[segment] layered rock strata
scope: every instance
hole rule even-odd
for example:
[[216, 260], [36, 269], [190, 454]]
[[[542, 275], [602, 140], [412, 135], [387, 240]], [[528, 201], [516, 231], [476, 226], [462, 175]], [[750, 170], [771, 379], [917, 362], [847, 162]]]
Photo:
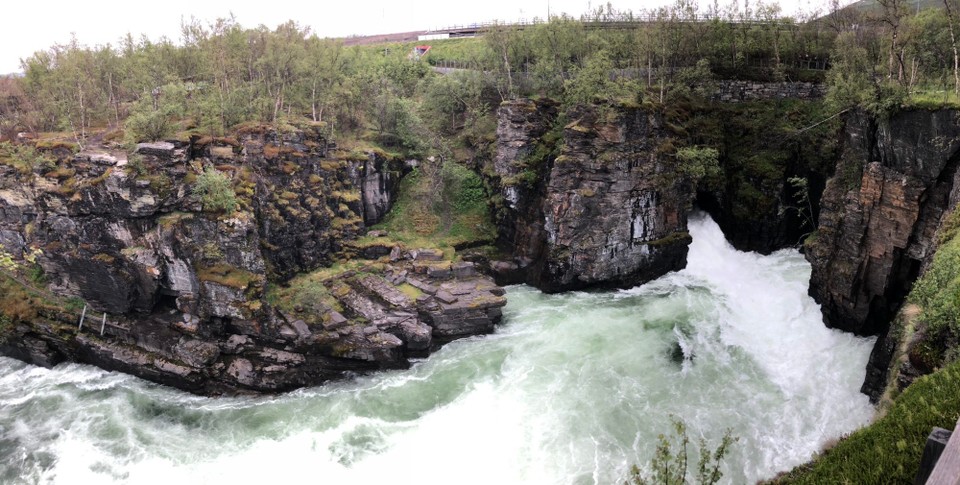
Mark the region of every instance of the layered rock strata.
[[864, 391], [876, 400], [886, 382], [886, 369], [895, 344], [885, 340], [889, 324], [924, 266], [929, 262], [936, 248], [936, 232], [946, 216], [955, 208], [960, 197], [957, 166], [960, 161], [960, 114], [953, 110], [927, 111], [900, 112], [888, 120], [878, 121], [863, 112], [854, 112], [847, 118], [836, 175], [828, 182], [822, 199], [819, 230], [805, 252], [812, 265], [810, 293], [821, 305], [826, 325], [863, 335], [880, 335], [869, 366]]

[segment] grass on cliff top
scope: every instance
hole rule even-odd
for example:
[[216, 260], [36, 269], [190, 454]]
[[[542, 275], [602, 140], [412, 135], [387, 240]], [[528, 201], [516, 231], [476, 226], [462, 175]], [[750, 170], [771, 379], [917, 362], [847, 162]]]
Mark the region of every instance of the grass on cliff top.
[[897, 398], [887, 414], [874, 423], [853, 433], [812, 461], [770, 482], [780, 484], [847, 484], [912, 483], [919, 468], [921, 455], [928, 435], [935, 426], [952, 430], [960, 413], [960, 363], [955, 363], [937, 372], [918, 379]]
[[916, 89], [909, 95], [904, 104], [906, 108], [911, 108], [928, 110], [947, 109], [960, 109], [960, 97], [951, 89]]
[[[436, 248], [444, 250], [446, 257], [452, 257], [455, 246], [472, 245], [493, 241], [497, 235], [489, 211], [486, 193], [480, 177], [459, 163], [448, 161], [428, 175], [429, 170], [418, 169], [405, 177], [401, 184], [399, 197], [385, 220], [373, 228], [388, 231], [388, 240], [397, 242], [409, 249], [420, 248]], [[357, 243], [361, 245], [368, 241], [361, 239]]]

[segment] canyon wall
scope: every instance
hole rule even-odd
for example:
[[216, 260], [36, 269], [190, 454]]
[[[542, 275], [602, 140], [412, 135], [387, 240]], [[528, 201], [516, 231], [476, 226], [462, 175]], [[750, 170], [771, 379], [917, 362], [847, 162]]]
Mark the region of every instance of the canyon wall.
[[895, 343], [886, 338], [890, 323], [919, 274], [930, 260], [936, 248], [936, 232], [944, 219], [956, 206], [958, 200], [957, 165], [960, 160], [960, 114], [952, 110], [901, 112], [879, 121], [863, 112], [852, 112], [847, 117], [836, 174], [827, 184], [822, 200], [819, 229], [807, 245], [806, 255], [812, 266], [810, 293], [821, 306], [827, 326], [864, 335], [881, 335], [869, 365], [864, 391], [875, 400], [886, 384], [886, 371]]
[[570, 121], [563, 127], [556, 127], [556, 106], [545, 101], [517, 100], [504, 103], [499, 110], [497, 155], [486, 173], [500, 196], [497, 218], [501, 246], [513, 259], [493, 262], [493, 268], [501, 278], [527, 282], [549, 293], [591, 287], [631, 287], [684, 267], [689, 237], [685, 227], [693, 196], [692, 186], [679, 175], [675, 163], [662, 146], [671, 140], [661, 117], [656, 111], [626, 106], [581, 107], [566, 113]]

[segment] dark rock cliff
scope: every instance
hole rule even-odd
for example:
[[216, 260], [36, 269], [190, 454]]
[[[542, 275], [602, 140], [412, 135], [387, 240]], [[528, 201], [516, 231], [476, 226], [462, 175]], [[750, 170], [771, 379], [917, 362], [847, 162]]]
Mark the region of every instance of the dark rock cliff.
[[520, 100], [504, 103], [499, 110], [498, 147], [492, 170], [487, 171], [503, 200], [497, 211], [501, 245], [514, 259], [492, 263], [495, 271], [505, 278], [512, 277], [551, 292], [591, 287], [630, 287], [684, 267], [689, 239], [685, 224], [692, 200], [692, 187], [677, 175], [675, 164], [660, 148], [669, 138], [660, 115], [638, 107], [584, 107], [566, 114], [571, 121], [559, 131], [555, 125], [555, 108], [540, 101]]
[[[364, 233], [390, 209], [404, 169], [403, 163], [372, 153], [365, 157], [334, 156], [321, 136], [309, 130], [280, 133], [270, 130], [249, 131], [230, 138], [139, 144], [135, 154], [92, 149], [26, 170], [0, 163], [0, 244], [15, 256], [36, 249], [51, 293], [80, 299], [99, 317], [90, 326], [99, 328], [101, 312], [108, 313], [104, 334], [76, 331], [76, 313], [48, 311], [35, 321], [18, 322], [4, 339], [3, 352], [42, 365], [69, 359], [119, 370], [200, 393], [256, 391], [269, 392], [316, 384], [347, 372], [405, 365], [408, 355], [422, 355], [441, 342], [459, 336], [491, 331], [505, 302], [501, 289], [469, 267], [443, 269], [444, 262], [420, 263], [423, 255], [396, 250], [363, 272], [336, 275], [337, 288], [323, 286], [324, 303], [301, 305], [288, 312], [268, 301], [268, 286], [331, 263], [344, 244]], [[191, 186], [205, 166], [214, 166], [233, 180], [240, 207], [229, 215], [206, 213]], [[396, 289], [410, 280], [420, 286], [413, 299]]]
[[955, 208], [958, 199], [957, 166], [960, 161], [960, 114], [953, 110], [927, 111], [916, 110], [898, 113], [888, 120], [878, 121], [863, 112], [854, 112], [847, 117], [836, 174], [827, 184], [822, 200], [819, 230], [808, 245], [807, 256], [812, 265], [810, 293], [821, 305], [826, 325], [863, 335], [880, 335], [869, 365], [863, 391], [876, 400], [886, 383], [886, 370], [895, 345], [886, 338], [890, 322], [916, 279], [935, 251], [935, 234], [945, 216]]

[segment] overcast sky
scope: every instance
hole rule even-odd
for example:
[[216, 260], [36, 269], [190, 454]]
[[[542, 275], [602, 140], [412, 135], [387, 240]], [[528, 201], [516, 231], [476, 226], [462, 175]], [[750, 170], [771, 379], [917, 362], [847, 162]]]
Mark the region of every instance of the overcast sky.
[[[114, 44], [127, 33], [144, 34], [154, 40], [164, 35], [178, 42], [181, 19], [197, 18], [206, 21], [234, 14], [241, 26], [252, 27], [262, 24], [272, 27], [291, 19], [310, 27], [322, 38], [423, 30], [495, 20], [513, 21], [521, 18], [546, 17], [548, 6], [553, 14], [563, 12], [577, 16], [607, 1], [565, 0], [486, 0], [473, 1], [429, 0], [343, 0], [339, 1], [267, 0], [169, 0], [148, 2], [124, 0], [10, 1], [3, 6], [4, 25], [0, 29], [0, 73], [20, 72], [20, 59], [58, 43], [67, 43], [73, 32], [82, 45]], [[638, 11], [673, 2], [669, 0], [621, 0], [612, 2], [616, 9]], [[780, 4], [786, 13], [801, 9], [808, 11], [818, 8], [824, 11], [827, 0], [780, 0]], [[733, 0], [718, 0], [722, 6]], [[704, 6], [713, 0], [700, 0]], [[853, 0], [840, 0], [845, 5]]]

